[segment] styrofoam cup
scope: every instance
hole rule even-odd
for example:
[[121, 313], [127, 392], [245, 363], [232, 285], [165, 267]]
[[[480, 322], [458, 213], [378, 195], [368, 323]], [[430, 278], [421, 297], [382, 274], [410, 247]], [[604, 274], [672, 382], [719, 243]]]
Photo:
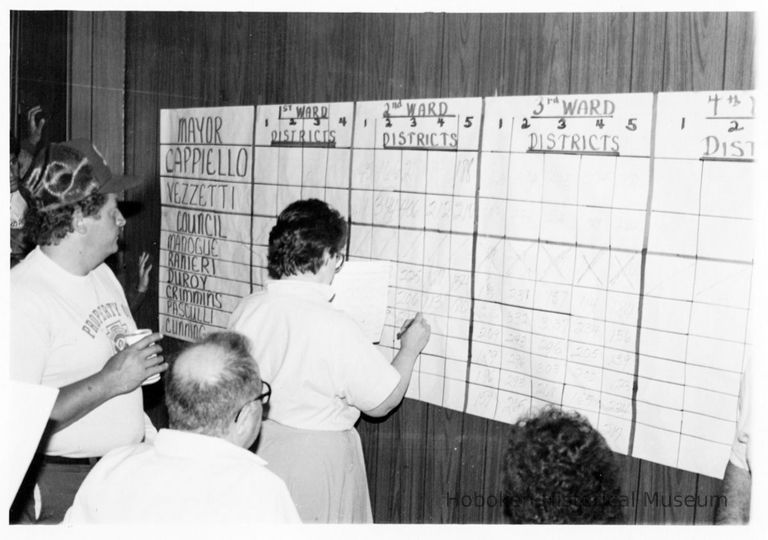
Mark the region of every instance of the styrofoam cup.
[[[133, 345], [148, 335], [152, 334], [152, 329], [140, 329], [136, 331], [126, 335], [124, 337], [125, 342], [127, 346]], [[159, 381], [161, 377], [159, 373], [151, 376], [142, 382], [142, 386], [155, 383]]]

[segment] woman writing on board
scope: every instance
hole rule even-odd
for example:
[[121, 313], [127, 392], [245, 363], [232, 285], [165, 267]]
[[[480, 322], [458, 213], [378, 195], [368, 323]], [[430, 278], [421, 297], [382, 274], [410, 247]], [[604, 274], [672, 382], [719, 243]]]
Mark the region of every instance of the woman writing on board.
[[415, 360], [429, 340], [431, 328], [420, 314], [403, 325], [400, 350], [390, 364], [368, 340], [357, 322], [330, 304], [332, 296], [331, 283], [344, 261], [343, 252], [347, 235], [346, 223], [339, 213], [320, 200], [312, 199], [294, 202], [284, 209], [269, 235], [268, 270], [273, 281], [268, 282], [265, 290], [244, 298], [232, 314], [229, 327], [248, 336], [252, 343], [252, 353], [259, 365], [263, 379], [269, 381], [273, 389], [268, 415], [263, 427], [257, 452], [286, 483], [303, 522], [342, 523], [372, 522], [372, 515], [361, 443], [354, 426], [362, 412], [374, 417], [385, 416], [401, 402], [408, 385]]

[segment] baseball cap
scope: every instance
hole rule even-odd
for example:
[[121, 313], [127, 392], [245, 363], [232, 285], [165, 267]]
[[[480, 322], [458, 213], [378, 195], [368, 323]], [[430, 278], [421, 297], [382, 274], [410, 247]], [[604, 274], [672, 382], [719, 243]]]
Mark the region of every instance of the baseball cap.
[[75, 139], [59, 143], [50, 143], [36, 155], [25, 182], [25, 186], [39, 212], [50, 211], [79, 202], [96, 193], [106, 194], [119, 192], [134, 187], [142, 182], [141, 178], [130, 176], [113, 174], [102, 156], [88, 139]]

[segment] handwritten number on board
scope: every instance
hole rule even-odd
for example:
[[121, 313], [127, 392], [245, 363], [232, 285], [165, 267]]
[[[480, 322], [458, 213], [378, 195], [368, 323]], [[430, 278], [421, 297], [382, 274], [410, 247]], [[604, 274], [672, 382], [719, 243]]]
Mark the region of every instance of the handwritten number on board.
[[713, 103], [713, 110], [712, 115], [717, 117], [718, 113], [718, 109], [719, 101], [722, 99], [716, 94], [709, 96], [708, 101], [709, 103]]
[[632, 131], [636, 131], [637, 129], [636, 118], [629, 118], [626, 126], [625, 126], [627, 130]]
[[467, 116], [465, 120], [464, 127], [466, 128], [470, 128], [472, 125], [473, 116]]
[[566, 123], [564, 118], [560, 118], [557, 125], [557, 129], [559, 129], [561, 130], [566, 128]]
[[524, 117], [522, 122], [521, 127], [522, 129], [526, 129], [530, 128], [530, 124], [528, 120], [528, 118]]
[[605, 128], [604, 127], [604, 120], [601, 118], [600, 118], [596, 120], [596, 126], [601, 129]]
[[445, 124], [445, 120], [441, 117], [439, 117], [437, 121], [438, 125], [442, 127]]
[[314, 120], [314, 125], [316, 126], [320, 126], [320, 118], [316, 117]]
[[265, 118], [265, 127], [269, 125], [268, 120], [269, 119]]
[[410, 119], [410, 127], [416, 127], [417, 125], [416, 118], [413, 116], [411, 116]]
[[385, 127], [390, 128], [392, 127], [392, 125], [391, 121], [389, 117], [386, 117], [385, 120]]
[[503, 124], [503, 119], [501, 118], [499, 118], [498, 127], [500, 129], [502, 128]]
[[681, 130], [685, 129], [686, 118], [684, 117], [682, 117], [681, 120], [681, 124], [680, 128]]
[[744, 128], [740, 126], [738, 121], [734, 120], [730, 120], [730, 126], [728, 129], [728, 133], [730, 133], [743, 130]]
[[293, 118], [292, 117], [289, 121], [289, 125], [296, 125], [296, 120]]
[[342, 125], [342, 126], [346, 126], [347, 122], [346, 117], [342, 116], [344, 117], [340, 117], [338, 123]]

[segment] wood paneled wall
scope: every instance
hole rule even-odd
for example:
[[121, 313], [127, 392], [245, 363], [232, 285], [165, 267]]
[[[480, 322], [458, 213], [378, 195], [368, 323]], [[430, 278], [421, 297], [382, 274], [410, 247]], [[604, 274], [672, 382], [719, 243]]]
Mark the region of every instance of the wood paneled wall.
[[[345, 14], [311, 13], [128, 13], [126, 18], [125, 125], [125, 170], [151, 180], [128, 196], [144, 205], [140, 217], [130, 222], [126, 231], [127, 260], [134, 260], [142, 250], [149, 250], [157, 261], [160, 218], [158, 155], [159, 108], [303, 102], [504, 95], [750, 89], [753, 85], [754, 14], [747, 13]], [[363, 440], [376, 522], [403, 523], [503, 523], [499, 502], [501, 462], [507, 425], [406, 399], [399, 409], [383, 421], [362, 420], [358, 427]], [[623, 456], [623, 491], [630, 501], [625, 513], [628, 523], [711, 523], [714, 510], [710, 497], [719, 493], [720, 481]], [[137, 315], [141, 326], [157, 325], [157, 298], [150, 297]], [[697, 505], [674, 506], [669, 497], [698, 495]], [[156, 421], [162, 423], [162, 407], [152, 410]], [[167, 350], [179, 346], [168, 339]]]
[[47, 119], [42, 136], [42, 142], [64, 140], [67, 132], [67, 108], [68, 82], [67, 61], [68, 17], [66, 12], [51, 11], [47, 12], [12, 11], [10, 15], [10, 99], [9, 118], [10, 130], [17, 138], [22, 139], [28, 135], [26, 114], [29, 109], [37, 104], [41, 106]]
[[88, 138], [94, 143], [114, 172], [120, 173], [124, 172], [124, 141], [125, 43], [125, 13], [115, 12], [71, 12], [69, 18], [70, 35], [69, 48], [69, 109], [68, 138]]

